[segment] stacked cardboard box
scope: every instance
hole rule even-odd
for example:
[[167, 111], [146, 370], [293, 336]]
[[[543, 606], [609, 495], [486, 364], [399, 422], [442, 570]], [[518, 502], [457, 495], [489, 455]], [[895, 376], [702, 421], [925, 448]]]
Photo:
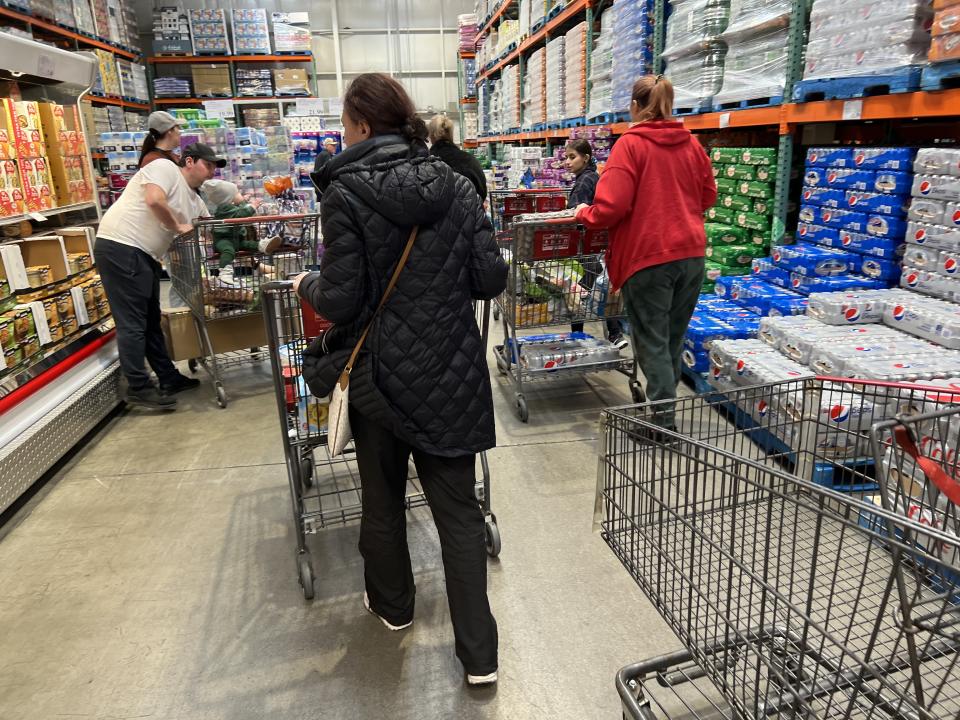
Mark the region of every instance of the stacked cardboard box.
[[40, 103], [33, 101], [13, 101], [8, 99], [3, 101], [4, 109], [8, 116], [5, 123], [7, 127], [13, 127], [17, 161], [17, 167], [22, 185], [25, 210], [29, 212], [38, 212], [51, 209], [56, 205], [49, 169], [48, 153], [40, 120]]
[[80, 123], [79, 114], [75, 106], [64, 106], [52, 103], [39, 104], [41, 125], [49, 154], [49, 165], [57, 202], [60, 206], [92, 201], [93, 197], [93, 184], [89, 172], [87, 144]]
[[226, 17], [224, 9], [193, 9], [189, 10], [190, 27], [193, 43], [193, 54], [230, 54], [230, 47], [227, 35]]

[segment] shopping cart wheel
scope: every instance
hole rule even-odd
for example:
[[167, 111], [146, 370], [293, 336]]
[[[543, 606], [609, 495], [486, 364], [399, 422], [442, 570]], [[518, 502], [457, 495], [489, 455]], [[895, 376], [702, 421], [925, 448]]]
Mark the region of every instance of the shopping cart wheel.
[[638, 404], [646, 402], [646, 397], [641, 385], [637, 380], [630, 380], [630, 390], [633, 401]]
[[218, 405], [222, 408], [226, 408], [228, 400], [226, 392], [223, 387], [218, 385], [216, 388], [216, 392]]
[[298, 557], [299, 580], [305, 600], [311, 600], [314, 598], [314, 575], [311, 561], [308, 553], [301, 553]]
[[198, 360], [195, 358], [193, 358], [188, 361], [188, 368], [192, 374], [196, 374], [198, 367]]
[[517, 393], [516, 398], [516, 408], [519, 419], [524, 423], [528, 422], [529, 414], [525, 398], [521, 393]]
[[494, 559], [499, 556], [501, 549], [501, 539], [495, 515], [491, 513], [488, 517], [485, 524], [485, 542], [487, 554]]
[[314, 483], [313, 472], [314, 470], [312, 458], [307, 457], [302, 459], [300, 462], [300, 476], [302, 485], [306, 489], [312, 488]]

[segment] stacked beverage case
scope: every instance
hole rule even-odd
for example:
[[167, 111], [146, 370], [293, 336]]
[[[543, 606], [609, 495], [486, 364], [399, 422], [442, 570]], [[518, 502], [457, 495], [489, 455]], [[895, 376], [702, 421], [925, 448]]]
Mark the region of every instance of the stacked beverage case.
[[775, 148], [729, 148], [717, 147], [709, 151], [718, 188], [718, 198], [715, 206], [707, 211], [705, 228], [707, 237], [707, 274], [703, 292], [711, 292], [718, 277], [749, 274], [754, 260], [767, 254], [773, 238], [773, 207], [774, 187], [777, 170], [777, 152]]

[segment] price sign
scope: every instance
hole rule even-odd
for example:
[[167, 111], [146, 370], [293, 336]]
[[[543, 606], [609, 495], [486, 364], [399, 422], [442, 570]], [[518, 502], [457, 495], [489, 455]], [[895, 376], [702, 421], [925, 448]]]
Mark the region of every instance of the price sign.
[[202, 102], [208, 119], [227, 119], [236, 117], [233, 103], [231, 100], [211, 100]]
[[298, 98], [296, 101], [295, 111], [297, 116], [310, 116], [321, 117], [326, 114], [326, 100], [323, 98]]
[[863, 100], [849, 100], [844, 102], [842, 116], [843, 120], [858, 120], [862, 118]]

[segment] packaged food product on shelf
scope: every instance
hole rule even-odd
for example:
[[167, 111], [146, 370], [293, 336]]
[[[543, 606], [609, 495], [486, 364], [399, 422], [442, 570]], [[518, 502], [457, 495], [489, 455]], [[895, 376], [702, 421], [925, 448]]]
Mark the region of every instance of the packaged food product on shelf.
[[613, 85], [614, 47], [618, 40], [615, 35], [614, 30], [617, 4], [607, 10], [600, 16], [600, 34], [595, 38], [593, 53], [591, 57], [589, 78], [591, 90], [588, 100], [587, 117], [592, 118], [614, 111], [613, 96]]
[[547, 122], [559, 121], [567, 117], [566, 107], [565, 66], [565, 37], [561, 36], [549, 41], [546, 45], [546, 112]]
[[781, 28], [735, 41], [727, 39], [728, 49], [724, 60], [722, 85], [713, 97], [713, 103], [720, 105], [751, 100], [768, 100], [773, 103], [781, 102], [786, 80], [787, 68], [788, 28]]
[[190, 29], [193, 45], [193, 52], [198, 55], [209, 54], [230, 54], [230, 48], [227, 35], [226, 16], [226, 11], [219, 8], [207, 9], [193, 9], [189, 10]]
[[267, 21], [266, 10], [262, 8], [252, 8], [248, 9], [232, 9], [232, 19], [234, 43], [237, 54], [259, 53], [270, 54], [270, 44], [269, 29]]
[[[612, 9], [606, 12], [615, 14], [609, 21], [613, 27], [610, 41], [611, 65], [611, 80], [603, 87], [609, 87], [610, 109], [595, 112], [628, 112], [630, 104], [633, 84], [636, 79], [651, 72], [653, 60], [652, 46], [653, 32], [653, 3], [648, 0], [616, 0]], [[604, 15], [604, 23], [608, 22]]]
[[309, 16], [309, 12], [272, 12], [271, 16], [274, 38], [274, 51], [278, 53], [304, 53], [308, 54], [312, 52], [312, 42]]

